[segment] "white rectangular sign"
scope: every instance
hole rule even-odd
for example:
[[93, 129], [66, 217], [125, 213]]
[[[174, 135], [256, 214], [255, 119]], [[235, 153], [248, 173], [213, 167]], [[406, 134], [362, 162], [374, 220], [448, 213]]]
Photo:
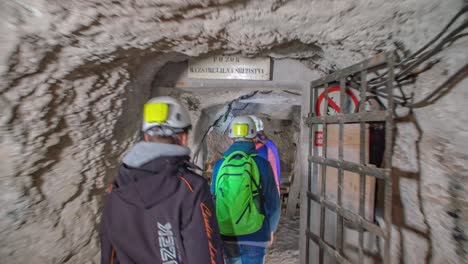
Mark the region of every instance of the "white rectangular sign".
[[188, 71], [188, 78], [209, 79], [233, 79], [256, 80], [270, 80], [270, 71], [271, 63], [270, 58], [247, 58], [233, 55], [235, 56], [213, 56], [202, 58], [193, 59], [189, 60]]

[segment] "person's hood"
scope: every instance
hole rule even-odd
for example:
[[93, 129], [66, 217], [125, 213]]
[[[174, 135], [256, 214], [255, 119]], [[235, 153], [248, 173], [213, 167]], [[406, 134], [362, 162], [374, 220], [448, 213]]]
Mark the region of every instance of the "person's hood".
[[188, 147], [172, 144], [168, 144], [142, 141], [135, 144], [130, 150], [123, 158], [123, 163], [131, 167], [137, 168], [142, 166], [150, 161], [163, 156], [169, 157], [178, 156], [187, 156], [190, 154], [190, 150]]
[[255, 146], [253, 142], [249, 141], [235, 141], [224, 154], [224, 156], [227, 156], [236, 151], [242, 151], [249, 155], [257, 152]]
[[148, 209], [152, 207], [175, 193], [180, 186], [181, 182], [178, 176], [181, 176], [186, 165], [189, 160], [190, 149], [186, 147], [178, 145], [148, 142], [139, 142], [133, 146], [123, 159], [123, 163], [119, 170], [116, 180], [117, 188], [112, 192], [119, 196], [123, 200], [134, 205]]

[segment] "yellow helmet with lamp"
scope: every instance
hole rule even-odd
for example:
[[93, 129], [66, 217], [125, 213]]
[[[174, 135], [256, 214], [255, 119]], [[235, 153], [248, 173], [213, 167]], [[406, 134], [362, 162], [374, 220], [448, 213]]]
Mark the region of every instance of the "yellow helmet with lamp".
[[229, 137], [232, 138], [246, 138], [250, 139], [255, 138], [256, 134], [256, 129], [255, 122], [248, 116], [236, 116], [232, 121], [229, 128]]
[[188, 112], [179, 100], [168, 96], [162, 96], [150, 99], [144, 106], [143, 113], [143, 118], [142, 131], [153, 135], [166, 136], [171, 136], [183, 132], [191, 127], [191, 123], [190, 116]]

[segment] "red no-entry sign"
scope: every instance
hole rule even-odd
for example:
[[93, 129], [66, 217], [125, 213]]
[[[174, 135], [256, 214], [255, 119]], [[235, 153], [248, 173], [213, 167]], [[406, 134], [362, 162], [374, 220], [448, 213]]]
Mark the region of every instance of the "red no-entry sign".
[[[351, 89], [345, 89], [345, 102], [340, 102], [340, 86], [336, 86], [328, 88], [328, 94], [327, 98], [328, 104], [327, 114], [331, 115], [343, 112], [344, 113], [353, 113], [358, 111], [358, 103], [359, 101], [357, 97]], [[321, 116], [325, 111], [325, 91], [320, 94], [317, 100], [316, 105], [316, 109], [315, 109], [317, 116]]]

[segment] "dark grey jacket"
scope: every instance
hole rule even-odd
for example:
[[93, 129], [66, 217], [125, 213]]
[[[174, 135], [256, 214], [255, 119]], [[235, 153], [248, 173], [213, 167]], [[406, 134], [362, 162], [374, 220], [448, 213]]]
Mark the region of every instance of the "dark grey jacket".
[[187, 167], [189, 149], [181, 146], [156, 143], [142, 142], [136, 144], [124, 158], [117, 177], [112, 186], [112, 191], [106, 195], [102, 221], [102, 264], [119, 263], [125, 264], [130, 263], [147, 264], [145, 263], [186, 264], [224, 263], [223, 258], [222, 246], [209, 189], [205, 179], [191, 171]]

